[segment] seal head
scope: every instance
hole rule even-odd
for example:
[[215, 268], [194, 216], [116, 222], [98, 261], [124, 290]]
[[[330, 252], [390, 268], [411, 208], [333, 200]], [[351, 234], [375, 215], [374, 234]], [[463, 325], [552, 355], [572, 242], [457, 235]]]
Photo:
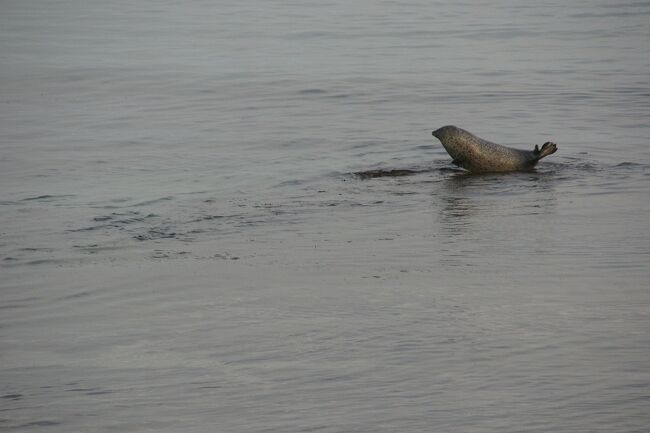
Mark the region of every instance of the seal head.
[[555, 152], [557, 148], [555, 143], [547, 142], [540, 148], [536, 145], [534, 149], [529, 151], [511, 148], [487, 141], [476, 136], [465, 130], [452, 125], [448, 125], [433, 131], [432, 135], [439, 139], [444, 148], [452, 158], [454, 164], [473, 172], [495, 172], [532, 170], [539, 160]]

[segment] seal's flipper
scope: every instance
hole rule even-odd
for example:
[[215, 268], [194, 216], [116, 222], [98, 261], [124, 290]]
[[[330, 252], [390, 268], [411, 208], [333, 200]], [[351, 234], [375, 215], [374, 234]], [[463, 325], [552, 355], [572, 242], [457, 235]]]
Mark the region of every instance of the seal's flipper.
[[556, 152], [557, 150], [557, 145], [551, 142], [547, 142], [542, 145], [541, 150], [536, 144], [534, 152], [538, 160], [543, 158]]

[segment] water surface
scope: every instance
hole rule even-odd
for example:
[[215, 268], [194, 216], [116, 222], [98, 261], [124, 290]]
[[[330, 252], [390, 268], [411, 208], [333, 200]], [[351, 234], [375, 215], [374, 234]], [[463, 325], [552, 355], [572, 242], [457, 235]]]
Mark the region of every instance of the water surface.
[[[558, 2], [390, 2], [193, 1], [183, 2], [27, 1], [5, 1], [0, 8], [0, 403], [2, 431], [367, 432], [642, 432], [649, 425], [650, 213], [650, 58], [648, 50], [650, 3]], [[453, 123], [489, 140], [524, 149], [552, 140], [560, 150], [529, 173], [470, 175], [456, 168], [430, 131]]]

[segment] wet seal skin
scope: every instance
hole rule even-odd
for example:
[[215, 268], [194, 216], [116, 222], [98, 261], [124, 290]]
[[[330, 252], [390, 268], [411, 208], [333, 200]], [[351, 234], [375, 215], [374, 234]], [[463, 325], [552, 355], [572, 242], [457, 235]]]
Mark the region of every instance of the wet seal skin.
[[472, 172], [496, 172], [523, 171], [533, 169], [539, 160], [557, 151], [557, 144], [550, 142], [545, 142], [540, 149], [536, 144], [534, 149], [529, 151], [511, 148], [484, 140], [456, 126], [448, 125], [431, 132], [433, 136], [439, 139], [445, 149], [452, 158], [454, 164]]

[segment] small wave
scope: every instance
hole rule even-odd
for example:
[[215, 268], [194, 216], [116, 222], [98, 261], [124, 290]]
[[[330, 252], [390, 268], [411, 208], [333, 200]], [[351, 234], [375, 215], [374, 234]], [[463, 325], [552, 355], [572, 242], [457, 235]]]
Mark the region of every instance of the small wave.
[[151, 259], [160, 259], [183, 258], [191, 258], [192, 256], [191, 252], [187, 251], [168, 251], [157, 249], [151, 255]]
[[618, 12], [594, 13], [582, 13], [569, 15], [570, 18], [586, 19], [601, 18], [621, 18], [635, 16], [641, 16], [650, 14], [650, 12], [646, 11], [620, 11]]
[[67, 263], [66, 259], [60, 258], [62, 259], [53, 258], [49, 259], [39, 259], [28, 261], [26, 261], [22, 264], [30, 266], [41, 265], [59, 265], [57, 266], [63, 265]]
[[72, 245], [75, 250], [89, 254], [96, 254], [104, 252], [119, 251], [122, 247], [121, 245], [111, 244], [107, 245], [96, 243], [93, 243], [85, 245]]
[[43, 420], [41, 421], [35, 421], [31, 422], [18, 426], [18, 428], [43, 427], [48, 427], [61, 425], [62, 423], [57, 421]]
[[51, 252], [55, 251], [51, 248], [43, 247], [22, 247], [24, 248], [19, 248], [18, 251], [27, 252]]
[[178, 236], [177, 232], [171, 229], [167, 228], [149, 228], [144, 233], [140, 233], [133, 236], [133, 238], [140, 241], [144, 241], [162, 239], [177, 238]]
[[274, 187], [279, 188], [277, 187], [296, 186], [301, 185], [305, 183], [303, 180], [295, 179], [291, 179], [293, 180], [287, 180], [274, 185]]
[[638, 168], [642, 169], [646, 169], [650, 166], [648, 164], [644, 164], [635, 162], [623, 162], [616, 165], [614, 166], [617, 168], [631, 168], [635, 169]]
[[328, 98], [333, 99], [342, 99], [349, 98], [354, 95], [346, 93], [338, 93], [340, 94], [329, 95]]
[[41, 195], [32, 197], [28, 197], [21, 200], [22, 201], [53, 201], [58, 199], [74, 197], [74, 195], [64, 194], [60, 195], [56, 195], [44, 194], [46, 195]]
[[169, 196], [164, 196], [166, 197], [162, 197], [155, 199], [135, 203], [129, 206], [130, 207], [135, 207], [146, 206], [154, 204], [165, 201], [169, 201], [173, 199], [173, 197]]
[[245, 216], [241, 214], [223, 215], [219, 214], [217, 215], [205, 215], [189, 220], [190, 223], [205, 221], [219, 220], [226, 219], [238, 218], [242, 218]]
[[433, 161], [433, 165], [424, 167], [398, 168], [394, 169], [388, 168], [382, 168], [353, 172], [352, 175], [363, 180], [384, 177], [402, 177], [426, 173], [442, 173], [446, 172], [459, 173], [467, 172], [466, 171], [451, 165], [449, 161]]
[[153, 205], [161, 202], [173, 200], [175, 198], [171, 196], [164, 196], [159, 198], [133, 203], [129, 203], [133, 198], [119, 198], [111, 200], [110, 199], [110, 203], [116, 203], [114, 204], [105, 204], [93, 206], [98, 208], [105, 209], [120, 209]]
[[300, 94], [305, 95], [312, 95], [323, 94], [328, 93], [324, 90], [319, 88], [312, 88], [308, 89], [304, 89], [299, 91]]
[[115, 212], [108, 215], [100, 215], [93, 218], [93, 222], [102, 223], [76, 229], [68, 230], [71, 232], [81, 232], [98, 230], [113, 227], [117, 228], [127, 226], [136, 223], [141, 223], [147, 220], [158, 217], [158, 215], [152, 213], [145, 215], [141, 215], [141, 213], [137, 211], [130, 211], [126, 212]]

